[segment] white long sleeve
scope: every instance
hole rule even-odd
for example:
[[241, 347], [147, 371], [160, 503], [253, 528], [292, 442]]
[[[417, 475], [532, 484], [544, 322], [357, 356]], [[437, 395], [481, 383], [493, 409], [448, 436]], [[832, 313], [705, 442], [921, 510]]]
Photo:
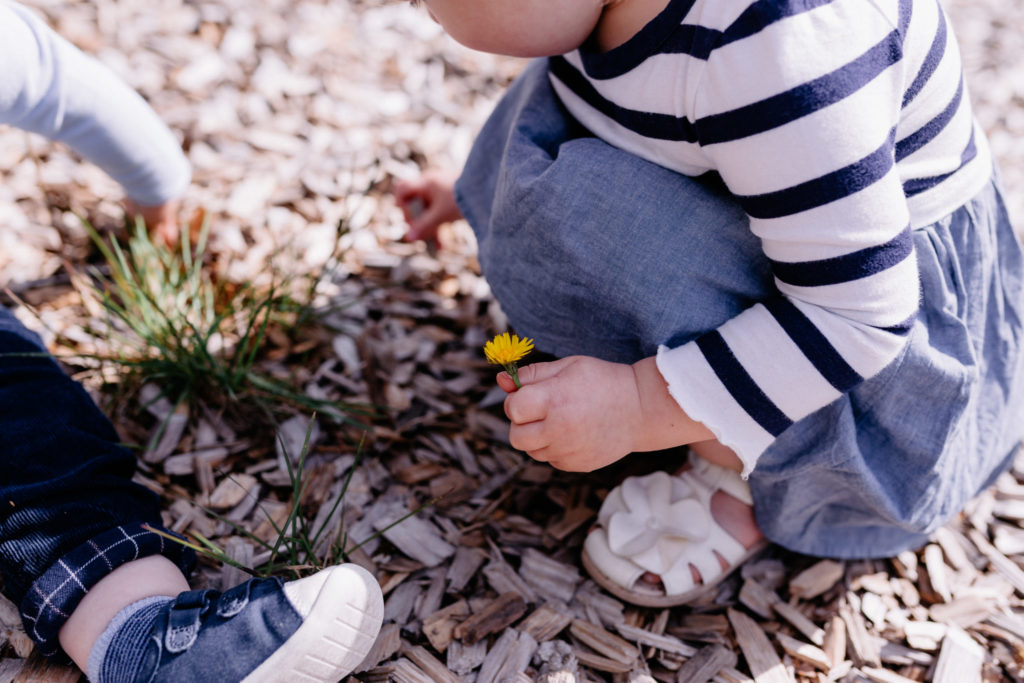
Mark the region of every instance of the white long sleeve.
[[154, 206], [180, 196], [190, 181], [190, 167], [175, 137], [142, 98], [98, 61], [80, 51], [53, 31], [31, 11], [8, 0], [0, 1], [0, 121], [66, 144], [83, 157], [101, 168], [123, 187], [127, 196], [141, 206]]

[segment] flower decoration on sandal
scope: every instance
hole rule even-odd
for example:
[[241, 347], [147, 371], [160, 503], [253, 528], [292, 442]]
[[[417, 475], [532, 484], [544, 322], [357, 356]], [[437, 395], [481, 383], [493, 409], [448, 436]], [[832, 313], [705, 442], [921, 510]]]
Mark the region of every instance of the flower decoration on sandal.
[[[661, 471], [626, 479], [609, 493], [599, 510], [597, 523], [585, 540], [581, 560], [591, 577], [612, 594], [632, 604], [651, 607], [669, 607], [688, 603], [708, 596], [719, 582], [769, 543], [763, 537], [748, 548], [725, 530], [711, 514], [711, 499], [718, 490], [749, 506], [753, 504], [750, 488], [737, 472], [723, 468], [697, 457], [691, 457], [689, 469], [674, 475]], [[652, 582], [646, 575], [655, 575], [659, 583]]]
[[656, 472], [646, 477], [630, 477], [623, 482], [618, 493], [621, 505], [606, 518], [608, 544], [613, 553], [629, 558], [649, 572], [661, 574], [671, 569], [694, 541], [703, 541], [709, 536], [711, 519], [709, 509], [698, 502], [684, 480], [671, 478], [666, 472]]
[[518, 372], [517, 362], [527, 355], [533, 348], [533, 340], [529, 338], [520, 338], [516, 335], [506, 332], [496, 336], [485, 344], [484, 349], [485, 356], [490, 363], [502, 366], [511, 377], [517, 388], [521, 388]]

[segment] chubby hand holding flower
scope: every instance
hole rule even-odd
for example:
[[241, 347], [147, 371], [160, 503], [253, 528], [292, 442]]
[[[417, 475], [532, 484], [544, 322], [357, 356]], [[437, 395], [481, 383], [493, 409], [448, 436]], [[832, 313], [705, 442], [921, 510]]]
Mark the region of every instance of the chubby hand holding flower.
[[584, 356], [571, 356], [557, 361], [534, 363], [522, 369], [520, 385], [514, 385], [511, 377], [500, 373], [497, 383], [508, 393], [503, 407], [511, 423], [509, 442], [535, 459], [566, 471], [592, 471], [612, 463], [631, 452], [656, 450], [714, 438], [705, 426], [690, 419], [672, 398], [651, 357], [631, 365], [615, 363]]
[[510, 335], [508, 332], [497, 335], [493, 340], [487, 342], [484, 347], [485, 356], [490, 363], [503, 366], [515, 384], [516, 388], [522, 388], [518, 375], [517, 361], [519, 361], [533, 349], [533, 340], [525, 337], [521, 339], [515, 334]]

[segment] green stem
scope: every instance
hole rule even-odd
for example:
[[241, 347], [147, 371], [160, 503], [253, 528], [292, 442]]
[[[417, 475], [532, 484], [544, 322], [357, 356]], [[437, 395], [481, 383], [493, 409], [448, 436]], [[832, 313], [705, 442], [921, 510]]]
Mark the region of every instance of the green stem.
[[518, 371], [516, 363], [512, 362], [505, 366], [506, 371], [507, 371], [513, 380], [516, 387], [518, 389], [522, 388], [522, 386], [518, 376]]

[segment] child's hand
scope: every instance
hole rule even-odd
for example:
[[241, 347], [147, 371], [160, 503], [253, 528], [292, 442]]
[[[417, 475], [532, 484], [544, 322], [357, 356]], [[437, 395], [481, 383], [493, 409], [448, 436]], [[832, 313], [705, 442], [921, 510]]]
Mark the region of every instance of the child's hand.
[[397, 182], [393, 191], [396, 200], [409, 226], [405, 241], [413, 241], [422, 240], [436, 243], [438, 229], [441, 224], [456, 220], [462, 217], [455, 200], [453, 188], [454, 182], [454, 175], [438, 171], [428, 171], [415, 180]]
[[641, 401], [633, 366], [608, 362], [585, 356], [574, 356], [552, 362], [531, 364], [518, 370], [522, 388], [517, 390], [506, 372], [498, 376], [499, 385], [510, 393], [505, 402], [505, 411], [511, 422], [510, 440], [512, 445], [534, 458], [566, 471], [592, 471], [613, 463], [634, 450], [642, 420]]
[[177, 247], [180, 236], [180, 231], [178, 221], [178, 201], [172, 201], [154, 206], [140, 206], [127, 199], [125, 203], [126, 212], [130, 220], [134, 221], [136, 216], [141, 216], [151, 237], [155, 243], [168, 247]]

